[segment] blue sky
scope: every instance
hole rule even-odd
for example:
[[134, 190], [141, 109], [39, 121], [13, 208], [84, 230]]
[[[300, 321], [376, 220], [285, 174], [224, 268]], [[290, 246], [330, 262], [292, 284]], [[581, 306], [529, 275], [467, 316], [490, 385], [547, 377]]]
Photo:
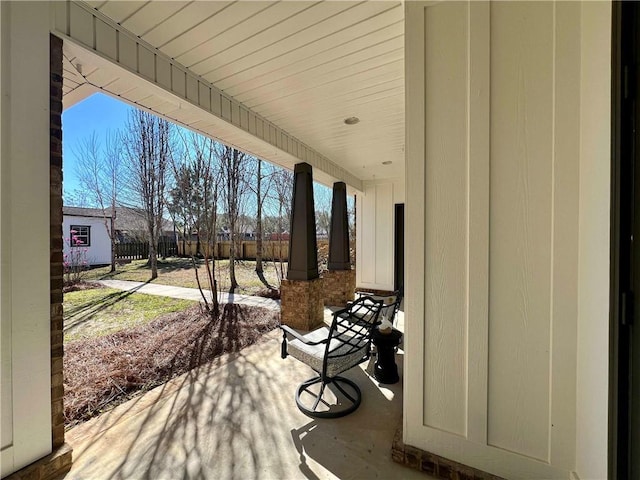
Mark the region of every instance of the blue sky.
[[[99, 141], [103, 144], [107, 132], [122, 129], [126, 126], [128, 115], [134, 108], [126, 103], [104, 94], [97, 93], [80, 102], [64, 111], [62, 116], [63, 134], [63, 188], [65, 196], [65, 204], [72, 205], [69, 195], [80, 189], [77, 177], [77, 159], [75, 153], [83, 142], [90, 138], [92, 134], [96, 133]], [[322, 197], [322, 206], [328, 209], [330, 205], [329, 189], [316, 183], [314, 190], [317, 208]]]
[[95, 131], [101, 141], [107, 131], [121, 128], [125, 126], [128, 114], [133, 108], [127, 104], [103, 94], [95, 94], [76, 104], [63, 112], [62, 118], [63, 130], [63, 160], [64, 188], [65, 192], [71, 192], [79, 188], [76, 173], [76, 158], [74, 152], [84, 140], [89, 138]]

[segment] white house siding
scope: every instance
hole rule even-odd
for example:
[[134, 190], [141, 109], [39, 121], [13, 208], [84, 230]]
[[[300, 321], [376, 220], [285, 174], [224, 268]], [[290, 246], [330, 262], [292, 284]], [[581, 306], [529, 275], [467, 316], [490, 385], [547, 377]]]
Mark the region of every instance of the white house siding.
[[610, 237], [609, 233], [610, 211], [610, 97], [611, 75], [609, 58], [611, 50], [611, 5], [607, 2], [586, 2], [582, 7], [581, 92], [582, 115], [581, 120], [580, 211], [578, 363], [577, 396], [577, 450], [576, 469], [581, 480], [607, 478], [607, 460], [609, 335], [607, 318], [609, 314], [609, 253]]
[[0, 464], [2, 477], [51, 452], [50, 287], [49, 176], [42, 173], [49, 171], [49, 50], [50, 6], [45, 2], [0, 2], [0, 173], [0, 289], [2, 401], [2, 439]]
[[563, 2], [407, 2], [405, 20], [407, 116], [406, 214], [407, 218], [406, 345], [404, 441], [408, 444], [508, 478], [567, 478], [572, 470], [586, 478], [606, 478], [607, 373], [609, 181], [609, 121], [610, 5]]
[[392, 179], [391, 180], [369, 181], [363, 182], [363, 192], [356, 194], [356, 219], [356, 284], [358, 288], [365, 289], [393, 290], [394, 286], [394, 205], [398, 203], [404, 203], [404, 179]]
[[[106, 228], [104, 219], [97, 217], [86, 217], [80, 216], [64, 215], [63, 222], [64, 254], [69, 256], [71, 248], [69, 240], [70, 236], [70, 229], [71, 225], [75, 225], [90, 226], [91, 236], [90, 246], [87, 247], [86, 259], [90, 265], [111, 264], [111, 246], [108, 232]], [[106, 222], [111, 222], [108, 218]]]

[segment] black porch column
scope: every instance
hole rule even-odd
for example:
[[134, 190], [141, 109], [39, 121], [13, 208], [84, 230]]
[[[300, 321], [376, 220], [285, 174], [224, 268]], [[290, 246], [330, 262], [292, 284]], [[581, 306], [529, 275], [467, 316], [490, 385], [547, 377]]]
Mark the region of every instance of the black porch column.
[[328, 270], [324, 273], [323, 282], [323, 289], [324, 305], [343, 306], [354, 299], [355, 289], [355, 271], [351, 267], [350, 255], [346, 187], [345, 182], [336, 182], [333, 187], [333, 191], [329, 245]]
[[344, 182], [336, 182], [333, 186], [333, 190], [329, 244], [328, 270], [351, 270], [350, 254], [349, 249], [349, 237], [347, 208], [346, 185]]
[[294, 183], [292, 203], [292, 213], [289, 244], [289, 259], [287, 277], [281, 284], [281, 323], [297, 329], [311, 330], [322, 324], [324, 316], [322, 290], [322, 280], [319, 276], [317, 260], [317, 249], [313, 187], [312, 167], [308, 163], [295, 164], [294, 173]]
[[312, 166], [306, 163], [295, 164], [294, 171], [294, 180], [289, 248], [287, 280], [310, 280], [319, 278], [317, 256], [317, 249], [313, 186]]

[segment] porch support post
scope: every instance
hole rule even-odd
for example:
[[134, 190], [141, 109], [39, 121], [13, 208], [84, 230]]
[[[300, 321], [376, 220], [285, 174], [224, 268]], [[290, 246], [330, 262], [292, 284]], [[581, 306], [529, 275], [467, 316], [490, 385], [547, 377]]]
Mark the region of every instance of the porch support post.
[[343, 306], [354, 298], [355, 286], [355, 271], [351, 267], [349, 244], [349, 236], [347, 207], [346, 186], [345, 182], [336, 182], [333, 186], [333, 190], [329, 247], [328, 270], [324, 275], [324, 305], [334, 305]]
[[315, 223], [315, 214], [313, 194], [313, 177], [311, 164], [301, 163], [294, 166], [294, 180], [289, 248], [287, 279], [282, 281], [281, 290], [281, 322], [293, 328], [304, 330], [310, 330], [320, 325], [323, 319], [322, 281], [319, 277], [317, 259], [317, 247]]
[[329, 244], [328, 270], [351, 270], [350, 254], [349, 249], [349, 238], [347, 209], [346, 186], [345, 182], [336, 182], [333, 186], [333, 190]]
[[291, 227], [290, 232], [287, 280], [311, 280], [319, 277], [317, 259], [317, 248], [313, 191], [313, 177], [311, 164], [301, 163], [294, 166], [294, 182], [291, 215]]

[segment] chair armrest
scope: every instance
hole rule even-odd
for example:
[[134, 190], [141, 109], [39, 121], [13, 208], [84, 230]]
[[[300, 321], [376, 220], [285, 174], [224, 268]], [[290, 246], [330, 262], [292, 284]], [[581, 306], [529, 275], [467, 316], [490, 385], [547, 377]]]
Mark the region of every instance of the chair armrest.
[[280, 329], [281, 328], [285, 334], [289, 334], [304, 343], [308, 345], [316, 345], [323, 344], [327, 343], [328, 339], [324, 339], [320, 341], [311, 341], [300, 334], [293, 329], [286, 325], [280, 325]]

